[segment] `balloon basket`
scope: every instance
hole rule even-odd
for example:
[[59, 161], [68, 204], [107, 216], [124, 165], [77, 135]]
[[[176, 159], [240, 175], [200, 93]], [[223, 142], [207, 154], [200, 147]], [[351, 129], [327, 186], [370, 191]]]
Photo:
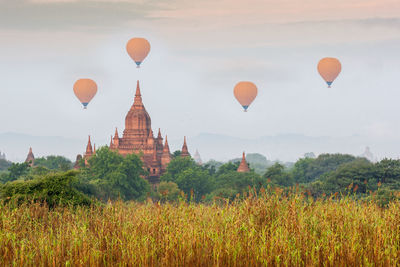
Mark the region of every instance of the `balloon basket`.
[[83, 109], [86, 110], [87, 108], [88, 107], [84, 106]]

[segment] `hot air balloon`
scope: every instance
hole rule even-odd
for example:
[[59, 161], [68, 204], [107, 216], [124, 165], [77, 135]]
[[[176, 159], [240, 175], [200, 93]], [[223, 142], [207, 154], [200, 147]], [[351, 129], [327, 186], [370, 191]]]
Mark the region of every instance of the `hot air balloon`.
[[257, 88], [255, 84], [251, 82], [247, 81], [240, 81], [242, 82], [237, 83], [235, 87], [234, 88], [234, 95], [235, 97], [242, 106], [243, 108], [246, 113], [249, 106], [257, 96]]
[[141, 64], [148, 54], [150, 50], [150, 44], [146, 39], [142, 38], [133, 38], [128, 41], [128, 42], [126, 46], [126, 49], [129, 55], [135, 62], [137, 66], [137, 68], [139, 68]]
[[335, 58], [326, 57], [326, 58], [321, 59], [318, 64], [318, 71], [322, 77], [326, 82], [328, 84], [328, 88], [330, 88], [333, 82], [339, 74], [341, 71], [341, 64], [339, 60]]
[[74, 92], [76, 96], [82, 104], [84, 107], [84, 109], [87, 109], [87, 105], [96, 94], [97, 92], [97, 85], [93, 80], [89, 79], [80, 79], [75, 82], [75, 83], [73, 87]]

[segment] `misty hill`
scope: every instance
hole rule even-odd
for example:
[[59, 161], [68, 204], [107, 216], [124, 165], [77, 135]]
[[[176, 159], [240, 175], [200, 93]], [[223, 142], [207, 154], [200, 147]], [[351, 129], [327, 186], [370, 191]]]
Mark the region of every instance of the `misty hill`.
[[[249, 139], [242, 138], [225, 135], [208, 133], [203, 133], [196, 136], [188, 136], [188, 143], [189, 151], [193, 155], [197, 148], [204, 162], [214, 159], [218, 161], [228, 161], [235, 158], [240, 158], [244, 150], [247, 155], [257, 153], [265, 156], [267, 161], [271, 161], [294, 162], [308, 152], [313, 152], [317, 155], [323, 153], [342, 153], [346, 154], [359, 155], [365, 151], [366, 146], [370, 146], [371, 150], [377, 158], [389, 157], [397, 158], [400, 153], [400, 141], [388, 140], [384, 138], [376, 139], [361, 136], [339, 137], [314, 137], [298, 134], [282, 134], [274, 136], [264, 136], [259, 138]], [[77, 154], [83, 154], [87, 141], [86, 136], [82, 136], [82, 139], [71, 138], [52, 136], [35, 136], [26, 134], [14, 133], [0, 133], [0, 151], [7, 153], [7, 159], [13, 161], [24, 161], [30, 146], [31, 146], [36, 157], [51, 155], [62, 155], [74, 161]], [[182, 148], [182, 139], [169, 139], [171, 151]], [[108, 135], [104, 135], [104, 139], [101, 139], [102, 136], [96, 136], [96, 143], [97, 147], [108, 144]], [[260, 157], [259, 160], [264, 161]]]
[[82, 154], [87, 141], [83, 139], [81, 140], [77, 139], [53, 136], [38, 136], [16, 133], [0, 133], [0, 150], [7, 154], [7, 159], [11, 161], [24, 161], [29, 151], [29, 147], [33, 147], [33, 152], [36, 157], [51, 155], [62, 155], [72, 160], [75, 160], [77, 153]]
[[[247, 154], [258, 153], [266, 156], [267, 160], [274, 161], [278, 160], [286, 162], [294, 162], [299, 158], [304, 156], [305, 153], [312, 152], [316, 155], [324, 153], [339, 153], [355, 155], [360, 155], [365, 150], [366, 146], [370, 146], [375, 155], [379, 158], [387, 157], [396, 158], [400, 155], [400, 140], [397, 142], [383, 138], [374, 138], [356, 135], [345, 137], [330, 137], [326, 136], [316, 137], [312, 137], [300, 134], [282, 134], [274, 136], [264, 136], [259, 138], [247, 139], [217, 134], [203, 133], [193, 137], [189, 137], [188, 142], [189, 150], [192, 151], [198, 150], [204, 162], [213, 159], [220, 161], [227, 161], [233, 158], [240, 158], [244, 150]], [[181, 139], [175, 145], [181, 145]], [[394, 142], [397, 145], [393, 146]]]

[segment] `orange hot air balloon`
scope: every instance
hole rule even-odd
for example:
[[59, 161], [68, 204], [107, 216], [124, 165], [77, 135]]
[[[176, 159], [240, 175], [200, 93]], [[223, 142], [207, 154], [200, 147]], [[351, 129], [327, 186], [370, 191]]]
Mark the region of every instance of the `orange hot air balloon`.
[[73, 87], [74, 92], [76, 96], [82, 104], [84, 107], [84, 109], [87, 109], [87, 105], [96, 94], [97, 92], [97, 85], [93, 80], [89, 79], [80, 79], [75, 82], [75, 83]]
[[128, 41], [128, 42], [126, 46], [126, 49], [129, 55], [135, 62], [138, 68], [139, 68], [141, 64], [148, 54], [150, 50], [150, 44], [146, 39], [142, 38], [133, 38]]
[[326, 58], [321, 59], [318, 64], [318, 71], [322, 77], [326, 82], [328, 84], [328, 88], [330, 88], [333, 82], [340, 73], [341, 71], [341, 64], [339, 60], [335, 58], [326, 57]]
[[251, 82], [247, 81], [242, 81], [238, 83], [237, 83], [235, 87], [234, 88], [234, 95], [235, 97], [242, 106], [243, 108], [246, 113], [249, 106], [257, 96], [257, 88], [255, 84]]

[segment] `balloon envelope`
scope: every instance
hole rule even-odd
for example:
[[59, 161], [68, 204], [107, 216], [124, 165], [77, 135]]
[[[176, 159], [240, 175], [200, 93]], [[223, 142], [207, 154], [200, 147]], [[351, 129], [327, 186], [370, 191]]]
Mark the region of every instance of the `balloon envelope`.
[[341, 71], [341, 64], [339, 60], [335, 58], [331, 58], [327, 57], [322, 59], [321, 59], [318, 64], [318, 71], [322, 77], [326, 82], [327, 83], [329, 88]]
[[234, 95], [235, 97], [242, 106], [244, 109], [246, 112], [249, 106], [257, 96], [257, 88], [255, 84], [251, 82], [247, 81], [242, 81], [238, 83], [237, 83], [235, 87], [234, 88]]
[[129, 55], [135, 62], [137, 66], [138, 68], [148, 54], [150, 50], [150, 44], [146, 39], [142, 38], [133, 38], [128, 41], [128, 42], [126, 46], [126, 49]]
[[74, 92], [76, 96], [82, 104], [84, 106], [85, 110], [88, 104], [96, 94], [97, 92], [97, 85], [93, 80], [89, 79], [80, 79], [75, 82], [75, 83], [73, 87]]

